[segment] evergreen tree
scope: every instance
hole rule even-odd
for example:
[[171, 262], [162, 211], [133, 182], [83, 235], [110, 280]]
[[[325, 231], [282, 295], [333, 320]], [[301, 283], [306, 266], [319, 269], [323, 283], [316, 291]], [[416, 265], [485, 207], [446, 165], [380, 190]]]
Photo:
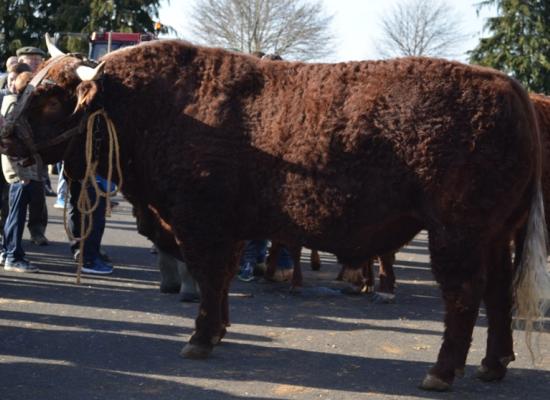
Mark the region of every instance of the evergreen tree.
[[[28, 46], [45, 47], [43, 39], [45, 33], [64, 32], [73, 32], [87, 34], [97, 30], [135, 32], [153, 32], [161, 0], [94, 0], [90, 1], [78, 0], [0, 0], [0, 17], [2, 21], [0, 28], [0, 70], [4, 70], [4, 62], [9, 56], [14, 54], [16, 49], [22, 46]], [[75, 43], [69, 46], [70, 50], [74, 50], [79, 45]], [[170, 27], [163, 27], [164, 33]]]
[[550, 0], [485, 0], [478, 4], [479, 8], [496, 4], [498, 11], [498, 16], [489, 19], [485, 26], [493, 35], [481, 39], [477, 47], [469, 53], [471, 62], [495, 68], [510, 74], [520, 81], [529, 91], [550, 94]]

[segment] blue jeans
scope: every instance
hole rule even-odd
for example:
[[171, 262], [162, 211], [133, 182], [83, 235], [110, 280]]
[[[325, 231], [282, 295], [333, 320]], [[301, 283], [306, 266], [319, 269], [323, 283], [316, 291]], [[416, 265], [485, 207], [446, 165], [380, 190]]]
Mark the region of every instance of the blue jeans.
[[[105, 227], [105, 217], [106, 201], [104, 197], [100, 197], [99, 204], [93, 214], [92, 229], [84, 244], [83, 257], [84, 263], [90, 263], [99, 257], [100, 246]], [[79, 238], [80, 234], [80, 218], [81, 214], [78, 210], [77, 203], [82, 186], [80, 182], [76, 181], [71, 183], [70, 192], [70, 202], [71, 206], [68, 211], [69, 215], [69, 228], [72, 234], [75, 238]], [[90, 185], [87, 190], [92, 205], [95, 201], [95, 191]], [[73, 253], [79, 249], [79, 241], [76, 240], [71, 243], [71, 249]], [[87, 218], [84, 222], [87, 223]]]
[[67, 182], [64, 175], [64, 164], [63, 162], [59, 162], [57, 163], [58, 175], [57, 196], [57, 202], [61, 202], [60, 203], [65, 201], [67, 196]]
[[267, 252], [267, 248], [268, 240], [251, 240], [246, 242], [243, 254], [241, 260], [241, 265], [248, 263], [254, 266], [260, 263], [265, 262]]
[[[267, 250], [268, 240], [251, 240], [246, 242], [244, 251], [241, 260], [240, 265], [243, 265], [248, 262], [254, 266], [257, 264], [265, 262], [266, 258]], [[293, 268], [293, 262], [289, 253], [287, 249], [283, 247], [278, 257], [277, 262], [277, 266], [282, 269], [289, 269]]]
[[43, 201], [44, 191], [44, 187], [43, 182], [37, 181], [30, 181], [29, 183], [23, 184], [19, 182], [11, 184], [9, 190], [9, 212], [4, 227], [4, 233], [3, 250], [6, 256], [6, 259], [12, 262], [18, 261], [24, 258], [25, 253], [22, 247], [22, 239], [26, 218], [27, 208], [33, 200], [39, 203]]

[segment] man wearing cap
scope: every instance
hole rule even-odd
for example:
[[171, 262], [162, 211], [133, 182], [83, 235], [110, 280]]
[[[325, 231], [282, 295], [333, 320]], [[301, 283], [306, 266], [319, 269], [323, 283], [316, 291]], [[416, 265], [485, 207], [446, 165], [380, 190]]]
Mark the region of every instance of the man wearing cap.
[[[23, 62], [30, 66], [33, 73], [37, 70], [40, 65], [44, 60], [46, 56], [45, 52], [39, 48], [30, 46], [26, 46], [17, 50], [16, 54], [18, 58], [18, 62]], [[52, 190], [50, 182], [48, 177], [45, 183], [45, 191], [48, 196], [56, 196], [55, 192]]]
[[[24, 205], [24, 209], [28, 207], [29, 217], [27, 225], [31, 235], [31, 241], [39, 246], [47, 245], [48, 241], [44, 234], [46, 229], [48, 218], [45, 196], [44, 190], [32, 190], [28, 203]], [[43, 61], [46, 54], [40, 48], [29, 46], [17, 49], [16, 53], [19, 62], [28, 65], [34, 74]], [[28, 177], [27, 168], [18, 167], [12, 177], [15, 182], [22, 180], [26, 181]], [[43, 186], [46, 191], [46, 185], [44, 182], [44, 177], [47, 181], [47, 173], [46, 166], [42, 166], [43, 171], [38, 171], [37, 174], [40, 178], [35, 186]], [[33, 170], [35, 166], [29, 167], [30, 176], [36, 176]], [[27, 213], [22, 210], [14, 210], [15, 213]]]
[[36, 72], [37, 68], [43, 61], [46, 55], [44, 51], [36, 47], [28, 46], [20, 48], [15, 52], [18, 58], [18, 62], [23, 62], [30, 66], [33, 72]]

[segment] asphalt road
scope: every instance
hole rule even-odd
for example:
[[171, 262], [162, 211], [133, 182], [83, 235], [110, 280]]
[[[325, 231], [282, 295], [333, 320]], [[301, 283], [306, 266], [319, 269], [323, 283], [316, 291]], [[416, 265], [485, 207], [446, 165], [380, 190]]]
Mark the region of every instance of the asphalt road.
[[[304, 253], [305, 288], [301, 294], [289, 294], [287, 284], [233, 282], [230, 297], [232, 325], [222, 345], [216, 347], [209, 361], [183, 360], [178, 354], [192, 331], [197, 305], [177, 303], [176, 296], [159, 293], [159, 275], [148, 241], [136, 233], [130, 206], [123, 200], [108, 222], [103, 245], [115, 263], [115, 273], [108, 277], [84, 277], [82, 285], [75, 285], [75, 269], [64, 234], [61, 210], [50, 208], [50, 222], [47, 233], [52, 245], [38, 248], [30, 243], [26, 231], [24, 245], [29, 259], [40, 267], [40, 274], [19, 274], [0, 271], [0, 400], [177, 399], [455, 399], [550, 399], [550, 333], [538, 337], [543, 360], [536, 366], [531, 363], [521, 331], [515, 333], [517, 358], [504, 381], [489, 385], [472, 377], [484, 353], [486, 326], [483, 309], [476, 327], [465, 377], [456, 381], [452, 392], [440, 394], [422, 391], [417, 386], [437, 356], [442, 334], [442, 302], [429, 270], [425, 233], [421, 234], [398, 254], [396, 269], [398, 284], [396, 301], [392, 304], [378, 304], [369, 296], [348, 296], [340, 294], [341, 283], [334, 281], [338, 268], [333, 257], [325, 253], [321, 272], [310, 271], [307, 257]], [[47, 198], [50, 207], [55, 199]]]

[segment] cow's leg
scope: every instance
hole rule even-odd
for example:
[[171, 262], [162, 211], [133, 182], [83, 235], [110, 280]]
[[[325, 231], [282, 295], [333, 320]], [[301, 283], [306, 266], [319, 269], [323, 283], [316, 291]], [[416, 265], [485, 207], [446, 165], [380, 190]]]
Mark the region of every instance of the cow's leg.
[[159, 249], [157, 262], [161, 275], [160, 291], [163, 293], [177, 293], [180, 291], [181, 283], [181, 278], [178, 272], [178, 267], [176, 258], [163, 251]]
[[421, 384], [421, 388], [428, 390], [444, 391], [449, 389], [455, 377], [463, 374], [467, 354], [471, 343], [474, 326], [478, 315], [479, 307], [484, 289], [486, 277], [481, 243], [473, 238], [472, 232], [463, 232], [452, 234], [447, 230], [439, 235], [430, 233], [430, 249], [432, 268], [436, 279], [440, 285], [445, 306], [444, 331], [443, 341], [437, 361]]
[[370, 257], [368, 260], [363, 263], [361, 269], [364, 281], [362, 291], [367, 292], [365, 293], [370, 293], [374, 291], [375, 284], [374, 263], [374, 258]]
[[351, 283], [352, 287], [346, 287], [342, 289], [342, 293], [346, 294], [355, 295], [365, 293], [373, 292], [374, 288], [374, 282], [375, 280], [374, 275], [373, 258], [369, 258], [357, 265], [343, 264], [341, 270], [339, 277], [339, 279], [341, 274], [341, 280]]
[[302, 246], [293, 246], [288, 249], [293, 262], [293, 272], [291, 284], [291, 291], [295, 290], [299, 288], [303, 287], [303, 277], [301, 269], [301, 254]]
[[320, 270], [321, 266], [321, 262], [319, 252], [317, 249], [311, 249], [310, 260], [310, 265], [312, 270], [316, 271]]
[[512, 329], [512, 316], [513, 296], [512, 291], [513, 269], [511, 258], [511, 252], [507, 242], [500, 246], [496, 247], [490, 261], [488, 273], [489, 277], [483, 298], [486, 307], [488, 322], [488, 333], [486, 355], [482, 362], [477, 375], [482, 380], [487, 381], [500, 380], [505, 376], [508, 363], [514, 360]]
[[395, 290], [395, 277], [394, 272], [393, 265], [395, 261], [395, 252], [390, 252], [385, 254], [378, 257], [379, 261], [379, 285], [378, 290], [379, 292], [393, 294]]
[[221, 315], [222, 323], [222, 328], [220, 336], [220, 342], [225, 335], [227, 331], [227, 327], [231, 326], [229, 315], [229, 305], [228, 296], [230, 284], [234, 274], [228, 274], [224, 284], [224, 287], [222, 293]]
[[193, 276], [198, 282], [201, 294], [199, 313], [195, 324], [196, 328], [187, 345], [182, 349], [181, 356], [188, 358], [206, 358], [212, 350], [213, 346], [217, 344], [225, 334], [225, 328], [229, 322], [229, 317], [227, 299], [227, 294], [230, 280], [236, 275], [238, 259], [242, 249], [242, 244], [232, 243], [220, 244], [208, 250], [198, 251], [191, 251], [187, 249], [185, 253], [189, 269]]
[[181, 286], [179, 296], [180, 301], [185, 302], [198, 302], [200, 296], [200, 292], [198, 289], [196, 281], [193, 278], [188, 269], [186, 264], [182, 261], [177, 260], [177, 267], [181, 281]]

